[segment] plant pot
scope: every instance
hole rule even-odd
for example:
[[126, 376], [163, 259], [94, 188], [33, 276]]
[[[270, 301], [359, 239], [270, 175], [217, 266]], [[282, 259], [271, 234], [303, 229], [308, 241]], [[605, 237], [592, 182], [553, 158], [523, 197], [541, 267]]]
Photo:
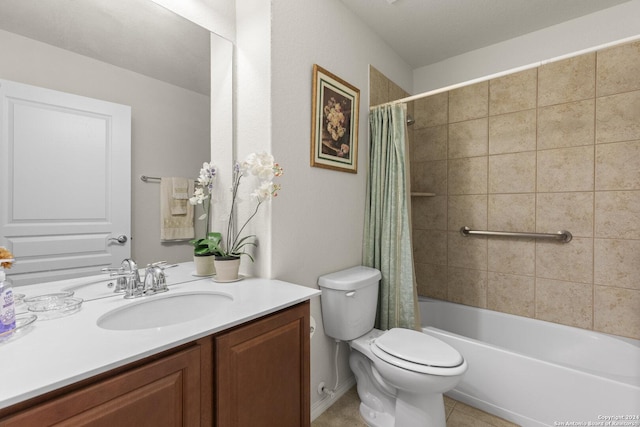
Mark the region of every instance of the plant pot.
[[238, 279], [238, 273], [240, 265], [240, 257], [215, 257], [216, 280], [224, 282], [225, 281], [234, 281]]
[[215, 256], [211, 254], [212, 255], [201, 255], [203, 256], [194, 255], [194, 261], [196, 269], [196, 276], [211, 276], [216, 273], [215, 264]]

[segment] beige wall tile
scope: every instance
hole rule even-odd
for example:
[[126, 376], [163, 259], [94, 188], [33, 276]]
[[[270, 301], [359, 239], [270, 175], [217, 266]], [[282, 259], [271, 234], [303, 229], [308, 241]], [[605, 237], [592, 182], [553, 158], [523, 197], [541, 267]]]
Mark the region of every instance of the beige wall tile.
[[448, 294], [447, 299], [450, 301], [467, 305], [484, 308], [486, 307], [487, 275], [487, 271], [450, 267], [448, 269]]
[[390, 80], [389, 87], [389, 101], [394, 101], [400, 99], [405, 98], [409, 96], [409, 93], [407, 92], [394, 82]]
[[640, 89], [640, 41], [633, 42], [613, 47], [597, 52], [597, 92], [598, 96], [603, 96]]
[[592, 191], [594, 187], [594, 147], [590, 146], [577, 147], [538, 151], [537, 156], [537, 192], [586, 191]]
[[414, 262], [424, 264], [446, 265], [447, 261], [447, 232], [435, 230], [431, 230], [413, 229], [412, 234], [412, 238], [414, 258]]
[[412, 215], [412, 228], [446, 230], [447, 228], [447, 196], [436, 196], [434, 197], [412, 197], [411, 203]]
[[488, 229], [495, 231], [535, 232], [535, 194], [530, 194], [501, 194], [489, 195], [488, 202]]
[[604, 238], [640, 239], [640, 191], [599, 191], [595, 193], [595, 237]]
[[622, 288], [628, 288], [640, 290], [640, 240], [597, 239], [595, 239], [594, 246], [594, 283], [599, 285], [614, 286]]
[[536, 318], [542, 320], [588, 329], [591, 329], [593, 321], [593, 286], [589, 284], [567, 282], [555, 280], [536, 278]]
[[531, 317], [535, 317], [535, 278], [517, 275], [488, 272], [487, 297], [487, 308], [493, 310], [522, 316]]
[[457, 232], [450, 231], [448, 234], [448, 240], [447, 247], [448, 251], [447, 260], [447, 265], [451, 267], [457, 267], [482, 270], [487, 270], [487, 237], [464, 236]]
[[379, 105], [390, 101], [389, 96], [389, 85], [390, 81], [380, 72], [376, 69], [371, 66], [369, 67], [370, 73], [370, 106]]
[[595, 187], [596, 190], [619, 190], [640, 189], [640, 140], [635, 141], [605, 144], [600, 144], [596, 146]]
[[636, 339], [640, 339], [640, 290], [625, 289], [610, 287], [595, 286], [594, 293], [594, 330], [607, 333], [619, 335]]
[[[431, 146], [412, 146], [412, 181], [421, 184], [415, 191], [433, 191], [446, 198], [446, 226], [448, 230], [415, 230], [416, 273], [420, 292], [432, 297], [523, 315], [531, 315], [534, 305], [536, 318], [589, 329], [594, 328], [594, 309], [602, 331], [638, 337], [640, 327], [628, 324], [634, 300], [637, 307], [640, 290], [640, 131], [640, 94], [637, 50], [640, 42], [631, 47], [614, 48], [598, 53], [598, 77], [593, 73], [593, 53], [485, 82], [489, 99], [483, 101], [483, 88], [481, 84], [458, 89], [424, 101], [418, 111], [425, 116], [412, 129], [418, 140], [429, 139]], [[573, 233], [575, 239], [567, 244], [529, 239], [460, 237], [459, 228], [466, 225], [476, 229], [553, 233], [564, 228]], [[417, 207], [420, 226], [442, 227], [443, 202], [433, 200]], [[482, 104], [489, 105], [487, 152], [476, 150], [478, 145], [469, 145], [480, 126], [474, 120], [485, 117]], [[608, 301], [623, 314], [607, 315]], [[602, 309], [594, 308], [594, 282]], [[535, 305], [531, 303], [531, 281], [535, 281]], [[600, 98], [594, 99], [596, 79]], [[447, 120], [456, 126], [444, 126]], [[450, 134], [454, 142], [448, 148]]]
[[590, 145], [594, 144], [595, 132], [594, 126], [595, 102], [594, 98], [582, 101], [562, 104], [541, 108], [538, 111], [538, 117], [537, 144], [538, 149], [546, 149], [586, 145]]
[[596, 99], [596, 143], [602, 143], [635, 140], [640, 139], [640, 90], [616, 95], [608, 96]]
[[415, 129], [410, 145], [411, 160], [415, 162], [435, 160], [445, 160], [447, 157], [447, 125], [442, 125], [431, 127]]
[[471, 194], [486, 194], [487, 190], [487, 157], [474, 157], [472, 158], [452, 159], [448, 161], [448, 194], [452, 195]]
[[489, 154], [498, 154], [519, 152], [536, 150], [536, 110], [532, 109], [490, 117], [489, 122]]
[[563, 60], [558, 61], [543, 65], [539, 67], [538, 80], [538, 105], [543, 106], [591, 98], [595, 97], [595, 67], [596, 53], [590, 53]]
[[448, 196], [448, 230], [453, 231], [459, 231], [461, 227], [467, 226], [474, 229], [484, 230], [487, 226], [487, 195], [463, 195], [459, 196]]
[[534, 192], [536, 188], [536, 152], [525, 152], [521, 153], [515, 153], [489, 156], [489, 165], [488, 188], [489, 193], [515, 193]]
[[456, 89], [449, 92], [449, 122], [451, 123], [479, 118], [488, 116], [488, 83], [487, 81], [475, 84]]
[[451, 158], [482, 156], [488, 154], [488, 118], [471, 120], [450, 124], [448, 127], [448, 157]]
[[447, 267], [439, 265], [415, 263], [417, 290], [418, 295], [434, 298], [446, 300], [447, 296]]
[[498, 238], [494, 237], [488, 240], [488, 268], [489, 272], [505, 273], [517, 275], [532, 276], [535, 274], [535, 240], [531, 239]]
[[538, 193], [536, 205], [536, 232], [545, 233], [554, 233], [561, 230], [566, 230], [570, 232], [576, 237], [593, 237], [594, 220], [593, 216], [594, 192], [571, 192], [569, 193]]
[[531, 69], [494, 79], [489, 81], [489, 109], [490, 115], [494, 115], [507, 113], [529, 109], [536, 107], [537, 89], [537, 69]]
[[414, 101], [414, 115], [415, 123], [413, 126], [416, 128], [429, 127], [439, 125], [447, 124], [448, 120], [448, 92], [445, 92], [420, 99]]
[[536, 277], [541, 278], [564, 280], [573, 282], [588, 283], [593, 283], [593, 239], [589, 238], [574, 238], [568, 243], [562, 243], [543, 241], [536, 242]]
[[410, 166], [411, 170], [411, 191], [416, 192], [428, 192], [435, 193], [439, 195], [447, 194], [447, 160], [439, 160], [437, 161], [412, 162]]

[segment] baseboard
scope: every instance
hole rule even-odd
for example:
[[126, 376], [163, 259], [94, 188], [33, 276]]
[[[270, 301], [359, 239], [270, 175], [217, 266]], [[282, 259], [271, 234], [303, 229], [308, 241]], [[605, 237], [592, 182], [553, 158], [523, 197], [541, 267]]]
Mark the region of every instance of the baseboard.
[[329, 408], [334, 403], [349, 390], [354, 386], [356, 382], [354, 376], [352, 376], [346, 381], [345, 381], [340, 385], [338, 387], [334, 393], [333, 398], [327, 395], [322, 399], [314, 403], [311, 407], [311, 421], [313, 421]]

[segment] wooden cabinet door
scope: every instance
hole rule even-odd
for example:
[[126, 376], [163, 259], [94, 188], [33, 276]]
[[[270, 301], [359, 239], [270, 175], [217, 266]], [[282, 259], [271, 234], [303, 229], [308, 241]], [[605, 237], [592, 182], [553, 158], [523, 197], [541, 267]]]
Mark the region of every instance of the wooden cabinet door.
[[51, 400], [16, 414], [0, 420], [1, 427], [47, 426], [136, 427], [151, 427], [200, 426], [201, 364], [200, 346], [194, 346], [81, 389]]
[[309, 362], [309, 303], [305, 302], [298, 305], [240, 327], [216, 337], [216, 376], [217, 384], [216, 425], [220, 427], [298, 427], [310, 425]]

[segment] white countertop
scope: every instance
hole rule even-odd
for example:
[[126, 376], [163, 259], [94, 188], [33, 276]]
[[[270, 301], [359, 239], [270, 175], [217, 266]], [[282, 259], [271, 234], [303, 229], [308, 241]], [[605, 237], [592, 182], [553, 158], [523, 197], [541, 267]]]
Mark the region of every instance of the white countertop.
[[[320, 294], [319, 290], [277, 280], [250, 278], [231, 283], [216, 283], [209, 278], [192, 277], [193, 262], [181, 264], [176, 268], [166, 270], [170, 291], [153, 296], [126, 300], [120, 294], [96, 299], [86, 298], [80, 311], [69, 316], [46, 320], [37, 319], [32, 325], [17, 332], [14, 337], [0, 344], [0, 409], [5, 407], [110, 370], [157, 353], [220, 331], [307, 300]], [[103, 329], [97, 326], [96, 321], [102, 315], [118, 307], [175, 293], [212, 290], [233, 296], [233, 303], [197, 319], [169, 326], [147, 329], [120, 331]], [[23, 293], [30, 296], [54, 292], [82, 282], [83, 278], [74, 280], [14, 288], [14, 293]], [[78, 288], [76, 296], [88, 295], [94, 289], [105, 284], [101, 283]]]

